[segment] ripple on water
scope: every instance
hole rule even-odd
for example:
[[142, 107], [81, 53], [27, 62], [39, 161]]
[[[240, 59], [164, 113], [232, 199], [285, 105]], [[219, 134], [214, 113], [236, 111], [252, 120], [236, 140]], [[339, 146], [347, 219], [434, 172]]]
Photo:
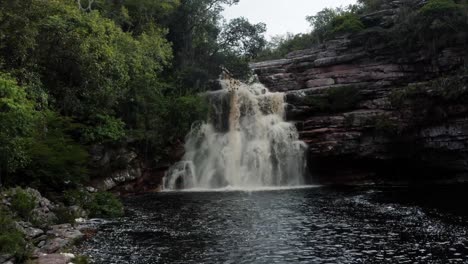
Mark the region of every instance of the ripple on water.
[[454, 216], [458, 220], [452, 222], [450, 216], [439, 217], [436, 209], [392, 201], [386, 191], [374, 190], [336, 190], [328, 188], [303, 189], [249, 192], [232, 191], [226, 192], [176, 192], [147, 195], [130, 198], [125, 202], [129, 209], [126, 216], [119, 221], [104, 223], [95, 237], [82, 245], [79, 250], [84, 254], [90, 255], [96, 263], [305, 263], [468, 263], [467, 223], [466, 217]]

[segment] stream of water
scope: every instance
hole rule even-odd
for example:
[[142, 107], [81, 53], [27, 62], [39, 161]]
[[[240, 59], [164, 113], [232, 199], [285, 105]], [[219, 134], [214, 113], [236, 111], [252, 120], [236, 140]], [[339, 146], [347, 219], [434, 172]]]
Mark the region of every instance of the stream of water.
[[462, 188], [453, 190], [442, 187], [432, 188], [353, 188], [339, 189], [327, 187], [254, 191], [166, 192], [128, 198], [125, 202], [128, 209], [124, 218], [103, 225], [95, 237], [83, 244], [80, 249], [81, 253], [90, 255], [96, 263], [130, 263], [139, 264], [164, 263], [339, 263], [468, 263], [468, 209], [464, 204], [468, 197]]
[[205, 94], [210, 106], [210, 114], [207, 122], [195, 126], [187, 137], [185, 147], [186, 153], [182, 161], [173, 166], [169, 171], [165, 180], [165, 188], [170, 190], [198, 188], [208, 189], [219, 188], [238, 188], [242, 189], [278, 186], [298, 186], [304, 184], [304, 176], [306, 169], [305, 153], [307, 146], [304, 142], [300, 141], [298, 133], [294, 124], [284, 120], [284, 111], [285, 105], [283, 93], [271, 93], [262, 85], [258, 83], [249, 85], [233, 79], [224, 79], [219, 82], [223, 89]]

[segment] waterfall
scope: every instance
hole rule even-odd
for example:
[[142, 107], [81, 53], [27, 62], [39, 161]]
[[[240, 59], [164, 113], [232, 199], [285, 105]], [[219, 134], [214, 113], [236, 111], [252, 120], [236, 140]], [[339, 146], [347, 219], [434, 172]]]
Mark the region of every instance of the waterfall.
[[194, 126], [186, 139], [186, 153], [182, 161], [170, 168], [164, 181], [165, 189], [185, 189], [196, 188], [207, 189], [231, 187], [236, 188], [247, 188], [289, 186], [296, 186], [304, 184], [306, 144], [300, 140], [294, 124], [284, 121], [285, 109], [284, 93], [271, 93], [262, 85], [258, 83], [250, 85], [232, 79], [220, 80], [223, 89], [205, 94], [210, 106], [210, 112], [208, 122]]

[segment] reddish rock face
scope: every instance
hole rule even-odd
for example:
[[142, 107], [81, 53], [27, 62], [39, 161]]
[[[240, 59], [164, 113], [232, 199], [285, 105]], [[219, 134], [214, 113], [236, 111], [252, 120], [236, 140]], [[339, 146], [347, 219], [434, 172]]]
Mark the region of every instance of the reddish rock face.
[[[468, 89], [468, 77], [463, 77], [459, 69], [463, 67], [467, 52], [463, 46], [452, 45], [440, 50], [437, 54], [427, 55], [418, 51], [402, 56], [382, 38], [376, 42], [381, 31], [375, 33], [373, 28], [361, 33], [333, 40], [308, 50], [298, 51], [290, 54], [284, 59], [250, 64], [260, 81], [273, 91], [285, 92], [289, 105], [287, 111], [288, 119], [296, 123], [303, 140], [309, 144], [309, 165], [311, 172], [311, 181], [322, 183], [352, 184], [357, 183], [409, 183], [413, 181], [444, 182], [468, 181], [468, 101], [464, 91]], [[457, 80], [461, 88], [460, 96], [448, 99], [443, 96], [444, 92], [454, 88], [435, 81], [442, 76], [451, 76]], [[391, 101], [399, 92], [408, 94], [408, 86], [417, 83], [420, 95], [404, 100], [400, 106]], [[366, 38], [374, 38], [373, 45], [367, 45]]]

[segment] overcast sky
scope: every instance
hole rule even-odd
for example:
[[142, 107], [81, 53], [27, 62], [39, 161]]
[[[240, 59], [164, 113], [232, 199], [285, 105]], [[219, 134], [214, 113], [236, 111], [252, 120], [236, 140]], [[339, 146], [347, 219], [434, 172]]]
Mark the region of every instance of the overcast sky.
[[310, 30], [309, 24], [304, 18], [309, 15], [314, 15], [325, 7], [333, 7], [346, 6], [350, 4], [356, 3], [356, 0], [240, 0], [240, 4], [225, 8], [224, 15], [227, 20], [242, 16], [247, 18], [250, 22], [254, 23], [263, 22], [267, 24], [267, 31], [266, 35], [268, 38], [272, 36], [289, 32], [296, 33], [304, 33]]

